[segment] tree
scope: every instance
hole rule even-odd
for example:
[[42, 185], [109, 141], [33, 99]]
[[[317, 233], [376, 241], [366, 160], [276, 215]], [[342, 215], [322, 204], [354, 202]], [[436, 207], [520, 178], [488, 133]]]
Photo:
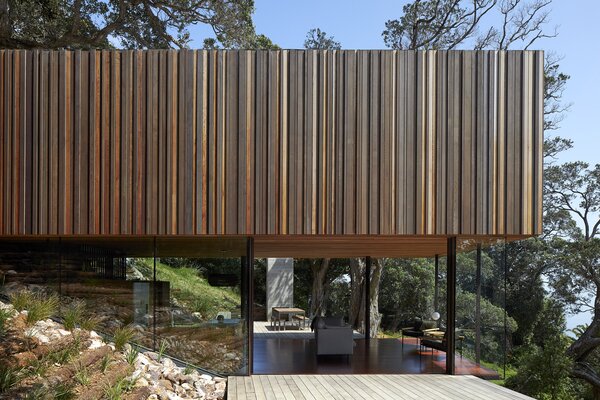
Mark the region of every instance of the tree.
[[155, 48], [186, 47], [190, 41], [189, 26], [196, 24], [205, 24], [211, 26], [216, 38], [212, 40], [227, 48], [252, 48], [265, 42], [264, 37], [255, 33], [252, 18], [254, 7], [253, 0], [228, 0], [224, 1], [202, 0], [0, 0], [0, 46], [14, 48], [79, 48], [83, 49], [108, 48], [119, 45], [125, 48]]
[[[396, 49], [422, 50], [427, 49], [444, 49], [449, 50], [464, 46], [480, 49], [491, 48], [501, 50], [506, 50], [517, 45], [524, 49], [529, 49], [538, 39], [556, 36], [556, 29], [551, 33], [545, 32], [545, 26], [549, 20], [549, 6], [552, 0], [478, 0], [474, 1], [456, 0], [417, 0], [404, 6], [402, 16], [395, 20], [388, 20], [385, 24], [386, 29], [382, 33], [386, 46]], [[493, 14], [494, 10], [501, 16], [502, 22], [499, 27], [493, 23], [484, 24], [485, 16]]]
[[369, 285], [369, 297], [370, 307], [369, 311], [370, 337], [376, 337], [378, 333], [381, 320], [379, 309], [379, 289], [383, 268], [383, 261], [373, 258], [371, 260], [370, 282], [365, 281], [366, 273], [366, 259], [362, 258], [354, 258], [350, 259], [351, 283], [351, 294], [349, 322], [356, 328], [360, 328], [364, 323], [366, 327], [365, 317], [366, 291], [366, 285]]
[[309, 30], [306, 36], [304, 43], [304, 47], [307, 49], [328, 49], [332, 50], [341, 49], [341, 43], [335, 40], [333, 36], [328, 36], [326, 32], [322, 31], [318, 28], [314, 28]]
[[600, 164], [591, 169], [586, 162], [571, 162], [560, 165], [551, 165], [545, 169], [545, 199], [548, 212], [562, 221], [551, 226], [556, 229], [550, 242], [553, 253], [553, 258], [547, 273], [555, 296], [560, 299], [574, 312], [585, 310], [592, 311], [592, 320], [585, 331], [567, 348], [567, 354], [573, 361], [572, 376], [584, 380], [593, 386], [596, 398], [600, 398], [600, 370], [588, 361], [598, 353], [600, 346], [600, 172]]
[[324, 308], [325, 290], [326, 279], [329, 266], [329, 259], [310, 259], [310, 268], [313, 276], [311, 298], [311, 306], [309, 315], [315, 316], [319, 316], [323, 315]]
[[548, 399], [565, 400], [581, 397], [576, 395], [576, 386], [570, 378], [570, 373], [572, 366], [572, 360], [564, 353], [570, 343], [569, 338], [564, 334], [565, 324], [564, 310], [557, 302], [546, 299], [543, 304], [542, 312], [533, 321], [534, 325], [531, 333], [527, 338], [527, 346], [522, 346], [518, 356], [517, 373], [506, 381], [506, 386], [525, 394], [541, 399]]

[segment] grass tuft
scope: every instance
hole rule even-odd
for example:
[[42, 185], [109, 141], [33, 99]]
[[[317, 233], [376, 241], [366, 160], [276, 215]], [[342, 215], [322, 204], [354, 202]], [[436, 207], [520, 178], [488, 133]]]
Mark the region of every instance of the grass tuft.
[[62, 349], [55, 352], [49, 354], [48, 357], [53, 363], [61, 364], [59, 365], [65, 364], [71, 360], [74, 356], [78, 354], [81, 349], [82, 343], [80, 338], [76, 337], [74, 341], [67, 346]]
[[75, 380], [82, 386], [86, 386], [90, 383], [91, 379], [90, 378], [90, 373], [86, 366], [79, 365], [74, 375]]
[[131, 390], [136, 382], [127, 378], [122, 378], [112, 386], [106, 386], [104, 390], [104, 398], [108, 400], [121, 400], [124, 394]]
[[160, 362], [164, 354], [168, 349], [169, 348], [169, 344], [167, 340], [166, 339], [162, 339], [159, 345], [158, 352], [158, 356], [157, 361]]
[[32, 302], [36, 294], [28, 290], [20, 290], [9, 294], [9, 298], [13, 306], [16, 310], [20, 312], [28, 308]]
[[131, 349], [125, 354], [125, 358], [128, 364], [132, 366], [133, 366], [137, 357], [139, 353], [139, 352], [135, 347], [131, 347]]
[[8, 328], [8, 321], [12, 316], [13, 312], [9, 310], [5, 309], [0, 309], [0, 337], [4, 335], [6, 332]]
[[137, 333], [135, 329], [131, 325], [126, 325], [115, 330], [113, 335], [113, 339], [115, 346], [116, 350], [122, 351], [124, 347], [127, 343], [135, 338]]
[[79, 324], [81, 329], [89, 331], [95, 331], [99, 325], [102, 320], [100, 317], [96, 316], [87, 316], [83, 318], [82, 319]]
[[41, 320], [44, 320], [56, 314], [59, 306], [59, 299], [57, 295], [53, 294], [46, 296], [39, 294], [35, 294], [32, 299], [30, 303], [27, 308], [28, 312], [26, 320], [26, 324], [30, 326]]
[[105, 354], [101, 360], [100, 363], [100, 369], [101, 373], [105, 373], [108, 368], [110, 365], [112, 360], [111, 359], [111, 355], [109, 354]]
[[0, 393], [6, 392], [12, 388], [17, 385], [20, 380], [20, 375], [21, 370], [16, 368], [10, 367], [6, 365], [0, 365]]
[[58, 400], [70, 400], [75, 398], [74, 386], [72, 383], [62, 382], [53, 388], [53, 399]]
[[65, 328], [70, 331], [74, 330], [77, 326], [81, 324], [84, 317], [86, 306], [85, 302], [81, 300], [76, 300], [67, 306], [62, 313], [63, 324]]

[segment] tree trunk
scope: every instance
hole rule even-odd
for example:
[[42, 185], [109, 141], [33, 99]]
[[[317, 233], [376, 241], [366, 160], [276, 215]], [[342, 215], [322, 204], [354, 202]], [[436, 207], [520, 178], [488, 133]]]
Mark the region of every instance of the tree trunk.
[[567, 350], [566, 354], [574, 360], [573, 369], [571, 373], [572, 376], [583, 380], [590, 384], [593, 388], [594, 398], [600, 400], [600, 374], [589, 365], [587, 359], [600, 345], [600, 286], [597, 285], [596, 289], [595, 306], [595, 310], [592, 321], [583, 334], [578, 337]]
[[317, 259], [315, 260], [311, 260], [310, 265], [313, 278], [311, 299], [310, 316], [320, 316], [323, 312], [325, 285], [325, 281], [329, 265], [329, 259]]
[[[364, 329], [366, 289], [365, 282], [365, 272], [366, 264], [365, 259], [350, 259], [351, 275], [351, 288], [350, 323], [356, 329]], [[378, 259], [372, 258], [372, 265], [370, 285], [370, 316], [369, 320], [370, 326], [370, 336], [375, 337], [377, 336], [381, 319], [378, 309], [378, 296], [379, 288], [382, 272], [382, 264]]]
[[364, 319], [364, 303], [365, 305], [364, 294], [365, 260], [356, 258], [354, 259], [350, 259], [351, 295], [349, 315], [349, 323], [356, 329], [361, 329], [362, 322]]
[[372, 261], [373, 270], [371, 271], [370, 294], [370, 337], [377, 337], [380, 325], [381, 320], [381, 316], [378, 309], [378, 301], [379, 287], [382, 275], [383, 269], [383, 263], [379, 259], [373, 258]]

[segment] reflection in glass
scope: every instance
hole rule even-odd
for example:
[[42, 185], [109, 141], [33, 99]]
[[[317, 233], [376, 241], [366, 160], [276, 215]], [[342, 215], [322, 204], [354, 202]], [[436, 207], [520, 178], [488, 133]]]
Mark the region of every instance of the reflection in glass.
[[[506, 314], [505, 305], [505, 289], [504, 240], [496, 240], [483, 243], [472, 240], [458, 240], [457, 267], [456, 322], [457, 331], [456, 340], [457, 352], [491, 374], [504, 375], [505, 359], [505, 351], [507, 336], [516, 329], [516, 322]], [[457, 368], [456, 373], [463, 374], [470, 373]]]

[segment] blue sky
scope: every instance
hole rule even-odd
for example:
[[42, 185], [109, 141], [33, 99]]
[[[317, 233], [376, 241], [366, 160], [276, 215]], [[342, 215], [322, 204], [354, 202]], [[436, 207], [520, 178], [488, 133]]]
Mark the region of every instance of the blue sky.
[[[549, 30], [558, 25], [559, 37], [538, 42], [535, 48], [555, 52], [564, 58], [561, 62], [562, 71], [572, 76], [564, 95], [566, 102], [572, 103], [571, 109], [557, 134], [574, 140], [575, 147], [561, 156], [561, 161], [582, 160], [592, 164], [600, 163], [600, 129], [597, 121], [600, 114], [600, 0], [553, 0]], [[311, 28], [318, 27], [335, 37], [345, 48], [354, 49], [385, 48], [381, 34], [386, 20], [398, 17], [406, 1], [376, 0], [367, 1], [345, 0], [315, 0], [292, 1], [256, 0], [256, 10], [254, 17], [257, 32], [266, 35], [283, 48], [302, 48], [306, 33]], [[201, 47], [203, 39], [211, 33], [204, 27], [199, 27], [192, 32], [194, 40], [191, 47]]]

